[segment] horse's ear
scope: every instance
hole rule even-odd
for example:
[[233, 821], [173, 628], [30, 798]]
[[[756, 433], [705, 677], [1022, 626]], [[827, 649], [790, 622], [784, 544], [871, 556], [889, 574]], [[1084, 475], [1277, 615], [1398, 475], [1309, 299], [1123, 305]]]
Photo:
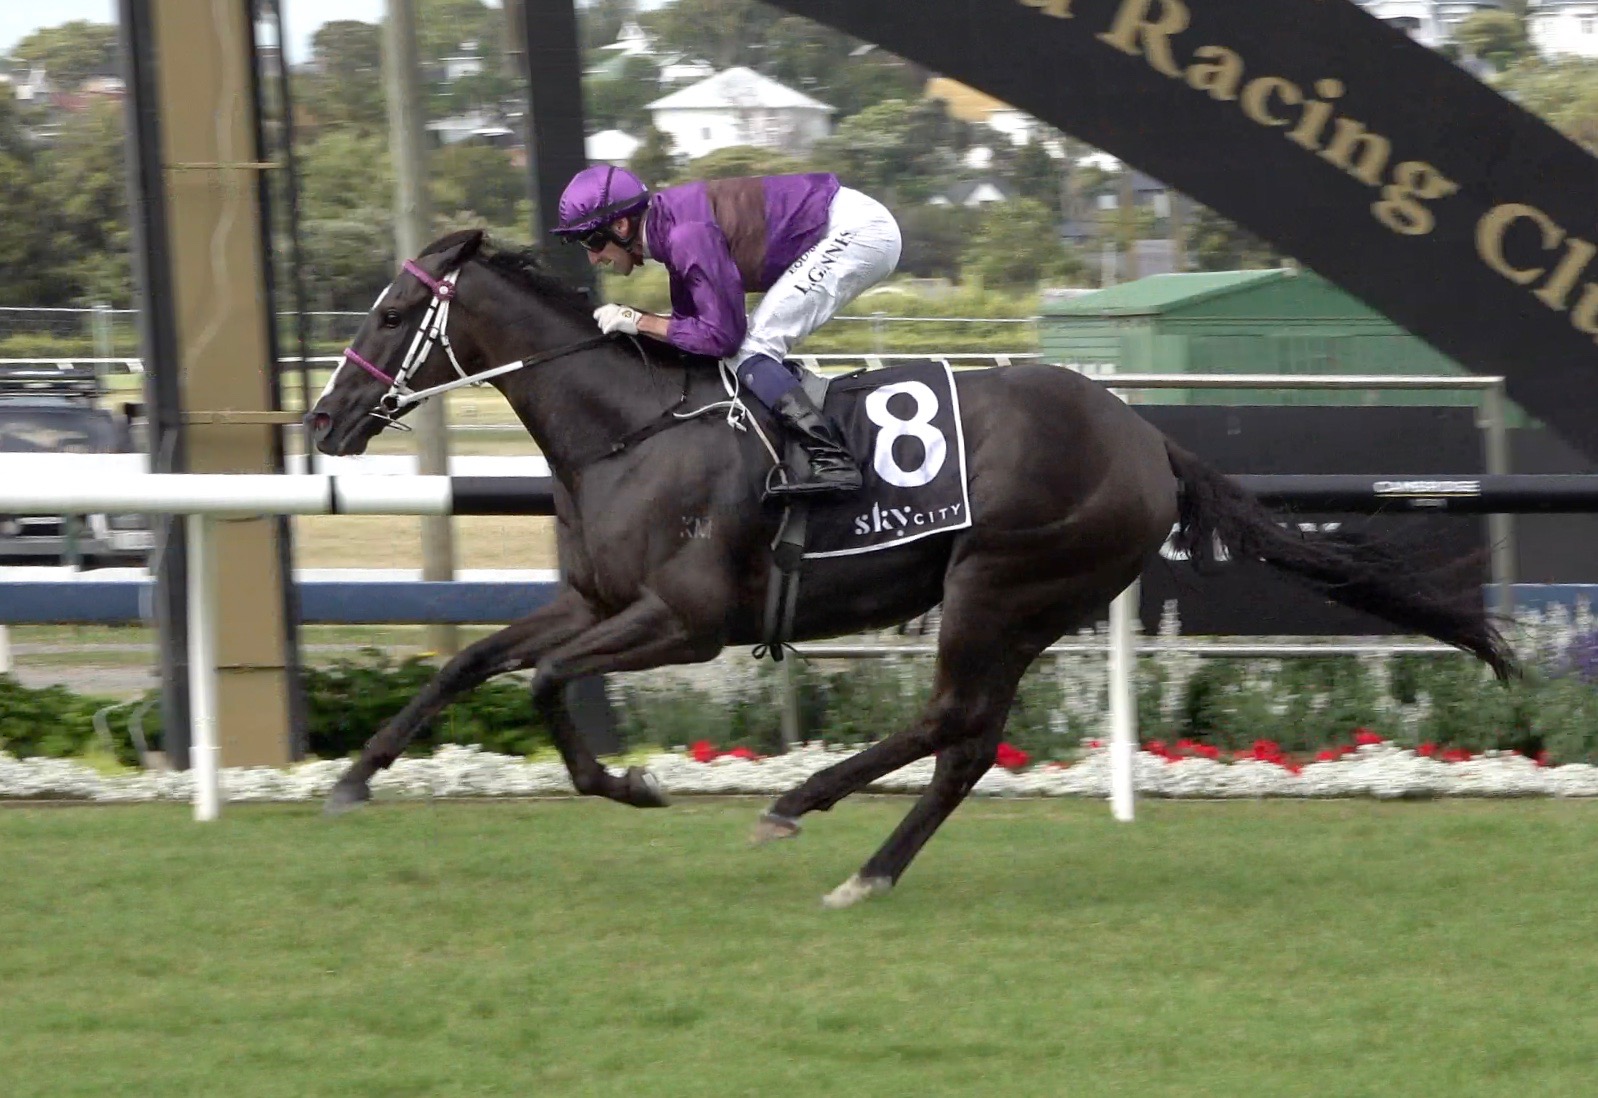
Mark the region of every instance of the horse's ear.
[[487, 233], [480, 229], [462, 231], [440, 241], [429, 251], [440, 255], [442, 263], [440, 271], [445, 272], [459, 269], [477, 255], [487, 242]]

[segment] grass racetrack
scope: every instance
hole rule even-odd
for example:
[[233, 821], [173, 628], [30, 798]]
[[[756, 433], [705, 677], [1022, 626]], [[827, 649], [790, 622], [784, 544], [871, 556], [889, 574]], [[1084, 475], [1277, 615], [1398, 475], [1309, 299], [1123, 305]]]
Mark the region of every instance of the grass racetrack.
[[17, 808], [0, 811], [0, 1094], [6, 1097], [174, 1096], [739, 1095], [1534, 1096], [1598, 1094], [1598, 805], [1581, 802], [1141, 803], [1137, 824], [1115, 825], [1101, 802], [969, 802], [944, 828], [894, 893], [845, 912], [823, 912], [817, 899], [853, 871], [899, 819], [909, 801], [859, 798], [811, 818], [799, 840], [756, 850], [744, 841], [761, 802], [692, 800], [658, 813], [593, 802], [386, 804], [331, 822], [310, 806], [229, 807], [220, 823], [196, 825], [183, 807]]

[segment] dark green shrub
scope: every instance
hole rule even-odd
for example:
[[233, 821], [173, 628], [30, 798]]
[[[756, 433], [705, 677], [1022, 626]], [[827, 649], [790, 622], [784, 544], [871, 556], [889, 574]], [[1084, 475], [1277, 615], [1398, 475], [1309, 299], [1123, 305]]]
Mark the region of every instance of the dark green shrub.
[[115, 704], [115, 700], [74, 694], [60, 685], [30, 690], [9, 676], [0, 676], [0, 749], [16, 757], [68, 757], [82, 754], [90, 747], [95, 735], [93, 715], [101, 709]]

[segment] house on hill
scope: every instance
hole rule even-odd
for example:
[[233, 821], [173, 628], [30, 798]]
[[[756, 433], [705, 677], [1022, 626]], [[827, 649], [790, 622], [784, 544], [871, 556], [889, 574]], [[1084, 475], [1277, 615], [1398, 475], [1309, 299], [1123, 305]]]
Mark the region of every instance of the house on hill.
[[677, 154], [694, 159], [728, 147], [744, 145], [782, 152], [797, 157], [807, 157], [818, 140], [830, 135], [835, 108], [745, 67], [734, 67], [647, 104], [655, 127], [670, 138]]

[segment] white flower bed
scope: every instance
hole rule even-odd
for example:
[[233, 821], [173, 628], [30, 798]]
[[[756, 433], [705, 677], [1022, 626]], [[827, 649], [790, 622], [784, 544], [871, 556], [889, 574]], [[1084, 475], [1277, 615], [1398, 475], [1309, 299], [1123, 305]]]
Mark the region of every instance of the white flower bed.
[[[1136, 757], [1136, 782], [1139, 795], [1170, 798], [1489, 797], [1598, 797], [1598, 768], [1580, 763], [1546, 768], [1516, 754], [1486, 755], [1462, 762], [1444, 762], [1384, 743], [1364, 746], [1338, 761], [1307, 764], [1298, 775], [1272, 763], [1249, 760], [1225, 763], [1194, 757], [1171, 762], [1141, 751]], [[445, 746], [430, 757], [403, 758], [372, 781], [378, 798], [523, 797], [569, 794], [573, 791], [562, 763], [532, 762], [461, 746]], [[108, 777], [72, 760], [17, 759], [0, 752], [0, 799], [69, 799], [93, 802], [190, 802], [194, 796], [190, 772], [152, 772]], [[854, 751], [807, 746], [787, 755], [755, 761], [728, 758], [700, 764], [684, 753], [664, 753], [649, 760], [648, 767], [672, 795], [778, 795]], [[1016, 773], [994, 768], [975, 786], [977, 795], [1108, 797], [1109, 751], [1097, 747], [1069, 767], [1043, 764]], [[316, 802], [325, 796], [349, 763], [342, 760], [309, 763], [281, 770], [265, 768], [226, 769], [221, 774], [226, 802]], [[924, 789], [933, 772], [930, 758], [898, 770], [869, 787], [875, 792], [914, 793]]]

